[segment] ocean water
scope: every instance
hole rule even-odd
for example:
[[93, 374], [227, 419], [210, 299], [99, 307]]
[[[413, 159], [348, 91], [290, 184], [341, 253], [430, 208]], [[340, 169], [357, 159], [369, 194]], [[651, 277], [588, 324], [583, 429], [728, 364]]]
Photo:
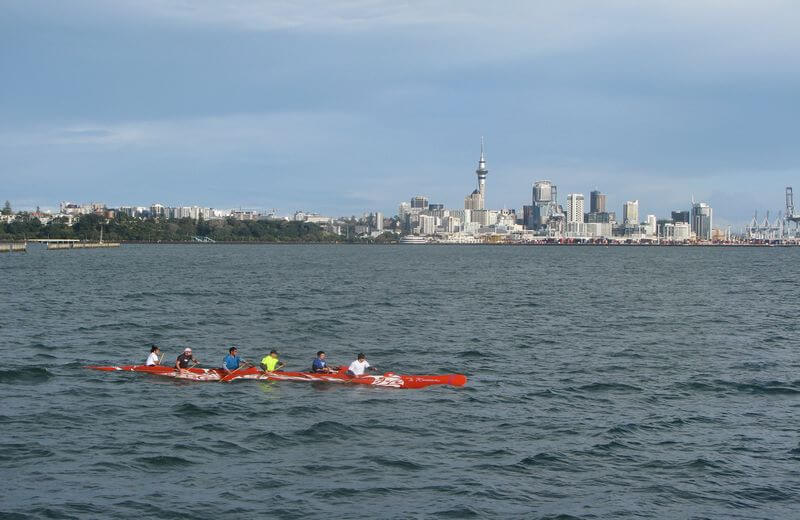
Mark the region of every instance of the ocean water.
[[[754, 519], [800, 518], [800, 334], [800, 248], [531, 247], [194, 245], [126, 246], [115, 250], [43, 251], [0, 256], [0, 346], [5, 362], [0, 372], [0, 466], [6, 485], [0, 496], [1, 518], [447, 518], [544, 518], [577, 519], [640, 518]], [[84, 365], [142, 363], [154, 341], [173, 359], [188, 344], [205, 366], [218, 366], [229, 345], [238, 345], [244, 358], [257, 359], [275, 347], [290, 369], [305, 369], [321, 348], [334, 363], [350, 362], [362, 350], [379, 369], [404, 373], [465, 373], [468, 385], [417, 390], [242, 381], [229, 384], [176, 381], [142, 374], [91, 372]]]

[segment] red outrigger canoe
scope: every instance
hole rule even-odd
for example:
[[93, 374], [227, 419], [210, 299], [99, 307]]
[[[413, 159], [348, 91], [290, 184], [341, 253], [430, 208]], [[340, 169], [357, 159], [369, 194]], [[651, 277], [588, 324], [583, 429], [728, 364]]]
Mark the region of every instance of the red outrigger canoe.
[[287, 381], [323, 382], [368, 385], [383, 387], [417, 389], [435, 385], [464, 386], [467, 380], [466, 376], [459, 374], [433, 375], [401, 375], [388, 372], [381, 375], [373, 375], [351, 376], [346, 374], [345, 369], [332, 373], [290, 372], [282, 371], [266, 372], [254, 367], [237, 370], [227, 374], [220, 369], [210, 368], [190, 368], [180, 372], [173, 367], [164, 366], [124, 365], [122, 366], [88, 366], [89, 369], [105, 371], [126, 371], [139, 372], [168, 377], [197, 381], [220, 381], [227, 382], [236, 379]]

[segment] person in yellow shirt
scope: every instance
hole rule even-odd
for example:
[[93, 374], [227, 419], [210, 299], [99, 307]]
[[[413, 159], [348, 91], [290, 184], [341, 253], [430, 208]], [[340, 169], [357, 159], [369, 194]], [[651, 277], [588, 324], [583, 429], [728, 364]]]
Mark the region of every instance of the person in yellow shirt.
[[271, 350], [271, 352], [261, 360], [261, 366], [265, 371], [270, 372], [283, 368], [285, 364], [279, 361], [278, 354], [276, 350]]

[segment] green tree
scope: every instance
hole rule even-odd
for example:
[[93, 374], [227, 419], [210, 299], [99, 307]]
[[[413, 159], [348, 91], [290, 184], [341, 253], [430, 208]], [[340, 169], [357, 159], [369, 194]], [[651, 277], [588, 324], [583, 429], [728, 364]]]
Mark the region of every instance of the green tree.
[[12, 210], [11, 206], [10, 201], [6, 200], [1, 212], [3, 216], [4, 215], [10, 215], [12, 214]]

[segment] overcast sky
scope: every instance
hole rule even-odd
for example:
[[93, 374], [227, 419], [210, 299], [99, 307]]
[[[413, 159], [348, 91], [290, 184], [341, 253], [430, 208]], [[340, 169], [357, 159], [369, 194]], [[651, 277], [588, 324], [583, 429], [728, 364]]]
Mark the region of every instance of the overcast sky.
[[301, 209], [340, 216], [378, 210], [394, 215], [399, 202], [419, 193], [452, 207], [463, 207], [463, 199], [475, 186], [480, 137], [485, 136], [488, 165], [487, 204], [494, 208], [528, 205], [532, 182], [546, 178], [557, 184], [562, 203], [569, 192], [587, 193], [596, 187], [607, 193], [610, 209], [620, 212], [624, 199], [640, 199], [640, 215], [687, 207], [691, 197], [712, 203], [717, 223], [743, 224], [755, 211], [782, 210], [784, 187], [794, 185], [800, 193], [800, 12], [797, 0], [709, 1], [392, 1], [374, 0], [273, 2], [249, 0], [4, 0], [0, 5], [0, 197], [18, 207], [55, 207], [60, 200], [142, 205], [154, 203], [271, 209], [286, 214]]

